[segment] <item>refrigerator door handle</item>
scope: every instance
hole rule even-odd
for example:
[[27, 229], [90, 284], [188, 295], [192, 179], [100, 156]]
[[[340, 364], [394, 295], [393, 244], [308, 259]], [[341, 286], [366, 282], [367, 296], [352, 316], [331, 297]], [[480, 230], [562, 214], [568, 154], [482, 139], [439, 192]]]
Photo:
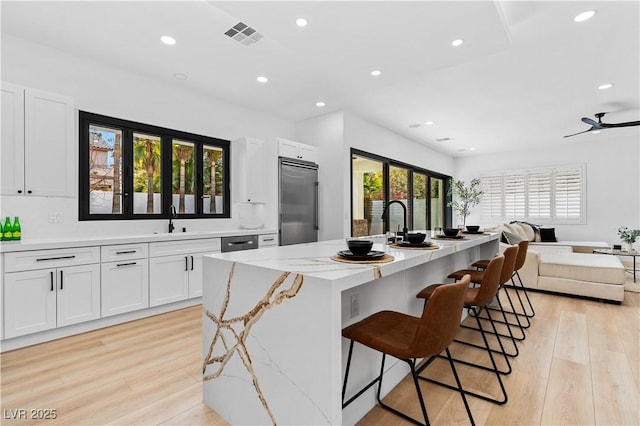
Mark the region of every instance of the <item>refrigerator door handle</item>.
[[314, 200], [315, 204], [314, 209], [314, 226], [315, 230], [319, 230], [319, 214], [318, 210], [319, 204], [319, 182], [315, 182], [314, 185]]

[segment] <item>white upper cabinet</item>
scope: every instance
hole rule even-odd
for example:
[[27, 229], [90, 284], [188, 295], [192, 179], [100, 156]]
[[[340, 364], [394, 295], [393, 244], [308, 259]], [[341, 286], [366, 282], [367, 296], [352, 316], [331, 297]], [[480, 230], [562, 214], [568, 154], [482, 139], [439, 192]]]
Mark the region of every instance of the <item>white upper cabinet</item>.
[[231, 142], [232, 157], [234, 161], [232, 184], [232, 200], [234, 203], [241, 202], [258, 202], [263, 203], [267, 201], [265, 198], [265, 183], [266, 167], [268, 160], [263, 140], [254, 138], [244, 137]]
[[2, 83], [1, 94], [2, 103], [1, 104], [1, 157], [2, 195], [15, 195], [23, 192], [24, 186], [24, 88], [14, 85], [6, 83]]
[[278, 156], [283, 157], [292, 158], [317, 163], [318, 158], [317, 155], [317, 147], [281, 138], [278, 138]]
[[77, 170], [75, 129], [74, 124], [74, 103], [72, 98], [64, 96], [9, 84], [2, 82], [2, 195], [26, 195], [72, 197], [76, 195], [75, 176]]

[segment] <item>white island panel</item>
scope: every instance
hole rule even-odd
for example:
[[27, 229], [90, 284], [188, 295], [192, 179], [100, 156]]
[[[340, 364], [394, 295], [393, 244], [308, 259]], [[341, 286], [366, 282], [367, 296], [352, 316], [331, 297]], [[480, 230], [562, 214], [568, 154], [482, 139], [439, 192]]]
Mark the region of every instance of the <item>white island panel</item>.
[[[329, 259], [338, 251], [346, 248], [343, 240], [211, 255], [204, 258], [203, 337], [203, 400], [231, 424], [353, 424], [375, 405], [375, 386], [343, 411], [341, 407], [341, 389], [348, 344], [340, 335], [343, 327], [380, 310], [389, 309], [419, 316], [423, 303], [414, 296], [426, 284], [444, 282], [447, 274], [476, 260], [494, 255], [498, 250], [497, 235], [487, 235], [454, 242], [438, 242], [439, 250], [397, 250], [377, 244], [373, 249], [384, 250], [395, 258], [393, 262], [382, 264], [346, 264]], [[347, 395], [375, 377], [380, 361], [380, 354], [356, 345]], [[382, 394], [386, 394], [408, 373], [404, 364], [390, 361]], [[358, 298], [359, 313], [352, 317], [351, 298], [354, 294]]]

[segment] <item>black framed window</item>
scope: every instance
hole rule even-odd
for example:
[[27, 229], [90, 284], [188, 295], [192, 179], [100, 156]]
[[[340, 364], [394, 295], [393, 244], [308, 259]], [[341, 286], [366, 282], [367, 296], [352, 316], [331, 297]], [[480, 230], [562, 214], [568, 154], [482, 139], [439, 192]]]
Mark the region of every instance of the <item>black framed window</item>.
[[103, 220], [168, 218], [173, 205], [180, 218], [230, 218], [230, 141], [183, 132], [81, 111], [79, 115], [79, 158], [80, 162], [79, 191], [79, 220]]
[[386, 203], [392, 200], [399, 200], [407, 206], [407, 225], [408, 229], [425, 230], [450, 226], [452, 218], [451, 209], [446, 205], [450, 198], [446, 187], [452, 178], [446, 175], [352, 148], [351, 153], [351, 235], [356, 236], [374, 235], [402, 228], [404, 220], [402, 207], [394, 205], [389, 209], [388, 220], [382, 220], [382, 212]]

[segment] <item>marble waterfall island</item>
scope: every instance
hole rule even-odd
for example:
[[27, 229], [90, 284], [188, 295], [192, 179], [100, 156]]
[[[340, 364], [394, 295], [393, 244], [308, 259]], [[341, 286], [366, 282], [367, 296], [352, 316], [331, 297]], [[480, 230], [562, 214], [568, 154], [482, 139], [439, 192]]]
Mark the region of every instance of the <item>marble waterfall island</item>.
[[[376, 244], [373, 249], [384, 251], [395, 259], [389, 263], [375, 264], [341, 263], [330, 258], [346, 246], [344, 240], [322, 242], [209, 255], [204, 257], [203, 320], [203, 395], [205, 403], [231, 424], [353, 424], [376, 404], [373, 387], [343, 411], [341, 407], [341, 389], [348, 345], [341, 336], [341, 328], [380, 310], [389, 309], [419, 316], [423, 304], [414, 296], [426, 283], [443, 282], [449, 272], [466, 266], [476, 259], [494, 255], [498, 249], [498, 235], [474, 235], [465, 240], [437, 241], [439, 248], [434, 250], [404, 250]], [[375, 377], [380, 359], [374, 351], [361, 347], [355, 349], [347, 395]], [[404, 363], [390, 362], [383, 389], [384, 395], [408, 373]]]

